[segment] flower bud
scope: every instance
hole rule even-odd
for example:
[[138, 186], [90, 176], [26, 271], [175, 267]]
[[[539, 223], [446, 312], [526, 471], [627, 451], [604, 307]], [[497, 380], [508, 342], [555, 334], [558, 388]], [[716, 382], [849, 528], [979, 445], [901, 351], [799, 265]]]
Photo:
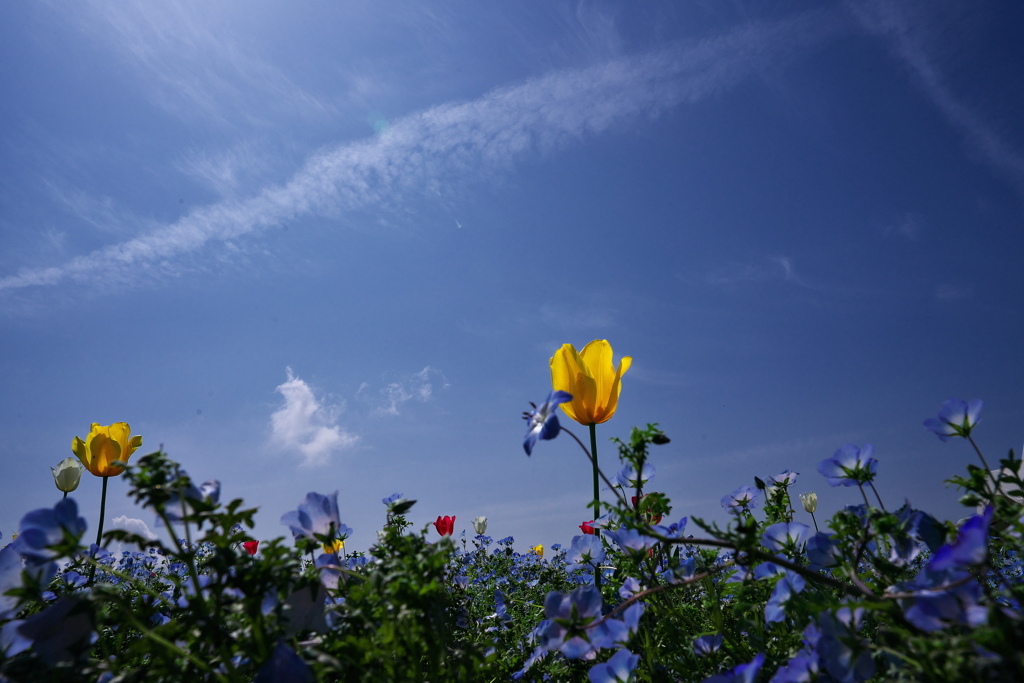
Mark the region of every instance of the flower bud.
[[487, 517], [483, 516], [478, 516], [473, 520], [472, 524], [475, 531], [478, 535], [483, 535], [486, 531], [488, 522]]
[[803, 493], [799, 495], [800, 500], [805, 511], [812, 514], [817, 510], [817, 495], [813, 492], [809, 492], [807, 493]]
[[81, 476], [85, 469], [76, 457], [67, 457], [59, 463], [56, 468], [52, 467], [51, 468], [55, 481], [56, 488], [65, 493], [69, 493], [77, 489], [80, 482]]

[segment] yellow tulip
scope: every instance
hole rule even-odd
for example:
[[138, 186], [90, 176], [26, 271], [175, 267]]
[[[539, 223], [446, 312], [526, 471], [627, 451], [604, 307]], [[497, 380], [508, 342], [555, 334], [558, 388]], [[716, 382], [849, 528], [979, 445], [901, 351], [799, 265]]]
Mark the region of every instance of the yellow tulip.
[[576, 422], [585, 425], [604, 423], [615, 414], [621, 387], [621, 377], [631, 367], [632, 357], [622, 357], [617, 368], [613, 364], [613, 350], [608, 340], [594, 340], [585, 346], [579, 354], [572, 344], [564, 344], [550, 360], [553, 389], [565, 391], [573, 395], [573, 401], [560, 404], [561, 408]]
[[544, 547], [541, 543], [530, 550], [534, 553], [543, 558], [544, 552]]
[[129, 425], [123, 421], [106, 426], [102, 426], [97, 423], [91, 423], [90, 431], [85, 440], [76, 436], [73, 440], [72, 450], [89, 472], [96, 476], [105, 477], [118, 476], [123, 472], [123, 468], [113, 465], [114, 460], [126, 463], [129, 458], [142, 444], [142, 437], [137, 435], [131, 438]]
[[326, 554], [335, 554], [343, 550], [345, 546], [344, 540], [340, 539], [335, 539], [332, 543], [326, 544], [328, 543], [323, 544], [323, 549]]

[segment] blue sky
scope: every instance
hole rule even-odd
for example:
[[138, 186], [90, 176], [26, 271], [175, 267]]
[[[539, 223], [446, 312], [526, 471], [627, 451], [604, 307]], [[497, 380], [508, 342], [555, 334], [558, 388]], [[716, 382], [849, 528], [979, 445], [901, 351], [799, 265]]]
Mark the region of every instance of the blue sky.
[[[150, 451], [161, 445], [198, 480], [221, 479], [224, 495], [259, 507], [257, 538], [287, 534], [277, 520], [311, 491], [338, 491], [343, 520], [356, 530], [350, 547], [366, 548], [383, 520], [382, 498], [398, 491], [418, 500], [411, 517], [418, 525], [454, 513], [459, 531], [484, 514], [495, 537], [514, 535], [519, 546], [569, 542], [587, 513], [590, 471], [570, 439], [545, 442], [526, 458], [520, 413], [550, 389], [548, 360], [560, 345], [603, 338], [632, 359], [616, 417], [599, 428], [599, 438], [626, 437], [632, 425], [658, 422], [673, 442], [656, 450], [653, 489], [669, 494], [677, 513], [722, 520], [721, 496], [788, 467], [801, 473], [793, 492], [815, 490], [824, 514], [859, 499], [855, 489], [830, 489], [815, 467], [844, 443], [875, 444], [881, 496], [954, 519], [966, 514], [942, 482], [974, 459], [966, 443], [941, 443], [920, 425], [949, 397], [986, 400], [978, 440], [993, 461], [1023, 440], [1024, 164], [1021, 8], [1009, 3], [859, 1], [840, 3], [612, 2], [4, 3], [0, 11], [0, 385], [4, 434], [0, 529], [8, 538], [23, 513], [59, 499], [49, 472], [93, 422], [128, 421]], [[153, 520], [125, 499], [125, 481], [113, 480], [107, 518]], [[94, 525], [100, 482], [87, 474], [75, 496]]]

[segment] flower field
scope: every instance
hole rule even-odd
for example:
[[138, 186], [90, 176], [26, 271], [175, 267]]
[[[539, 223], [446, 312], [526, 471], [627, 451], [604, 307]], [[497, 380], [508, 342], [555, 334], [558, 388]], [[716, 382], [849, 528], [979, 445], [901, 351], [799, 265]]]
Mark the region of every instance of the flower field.
[[[0, 681], [11, 681], [476, 681], [704, 681], [723, 682], [1024, 680], [1022, 463], [1012, 451], [993, 468], [974, 439], [982, 402], [948, 401], [923, 425], [951, 447], [969, 448], [979, 463], [948, 480], [962, 492], [966, 519], [945, 523], [905, 501], [883, 501], [874, 485], [885, 469], [870, 445], [840, 444], [813, 475], [749, 473], [749, 483], [721, 497], [730, 521], [721, 525], [686, 516], [654, 487], [658, 446], [669, 442], [655, 424], [633, 429], [626, 440], [613, 439], [615, 458], [598, 453], [597, 426], [613, 418], [630, 358], [614, 364], [610, 344], [595, 340], [579, 353], [567, 344], [551, 359], [553, 387], [545, 402], [527, 413], [526, 455], [555, 438], [576, 440], [594, 478], [594, 500], [570, 546], [514, 551], [513, 538], [492, 539], [483, 516], [472, 521], [475, 537], [454, 537], [455, 517], [444, 516], [420, 530], [406, 520], [415, 497], [396, 493], [383, 499], [377, 542], [365, 552], [351, 552], [337, 495], [312, 492], [280, 520], [291, 536], [258, 543], [248, 535], [258, 511], [240, 500], [221, 502], [219, 482], [196, 483], [162, 451], [130, 459], [143, 441], [124, 423], [93, 425], [87, 438], [73, 438], [74, 455], [53, 469], [54, 482], [66, 497], [54, 507], [27, 512], [14, 541], [0, 551]], [[176, 532], [170, 544], [103, 528], [102, 509], [94, 544], [72, 495], [86, 471], [98, 477], [126, 476], [132, 498]], [[816, 486], [859, 488], [864, 502], [818, 520]], [[589, 446], [558, 420], [560, 413], [589, 429]], [[142, 550], [113, 555], [104, 548], [114, 542], [137, 544]]]

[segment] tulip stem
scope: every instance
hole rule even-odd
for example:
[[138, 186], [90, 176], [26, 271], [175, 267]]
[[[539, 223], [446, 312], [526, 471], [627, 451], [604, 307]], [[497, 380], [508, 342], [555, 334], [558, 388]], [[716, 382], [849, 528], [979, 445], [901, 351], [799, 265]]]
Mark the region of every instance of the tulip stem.
[[68, 495], [68, 492], [66, 491], [64, 492], [63, 493], [63, 499], [66, 499]]
[[[594, 508], [594, 520], [598, 519], [600, 514], [599, 477], [598, 456], [596, 434], [596, 423], [591, 422], [589, 426], [591, 449], [590, 449], [593, 474]], [[600, 590], [601, 580], [600, 571], [595, 570], [594, 577], [594, 586]], [[595, 533], [600, 537], [599, 529], [595, 528]]]
[[596, 434], [596, 423], [590, 423], [589, 425], [591, 448], [593, 476], [594, 508], [595, 519], [600, 516], [599, 478], [598, 458]]
[[103, 475], [102, 480], [101, 506], [100, 509], [99, 523], [97, 533], [96, 545], [101, 547], [101, 542], [103, 529], [105, 510], [105, 504], [107, 492], [108, 481], [109, 477]]

